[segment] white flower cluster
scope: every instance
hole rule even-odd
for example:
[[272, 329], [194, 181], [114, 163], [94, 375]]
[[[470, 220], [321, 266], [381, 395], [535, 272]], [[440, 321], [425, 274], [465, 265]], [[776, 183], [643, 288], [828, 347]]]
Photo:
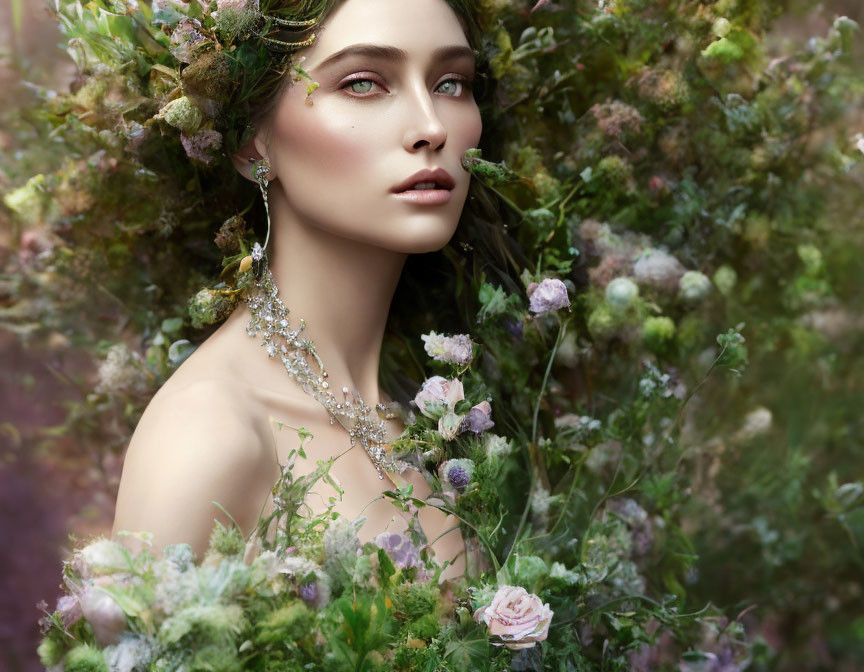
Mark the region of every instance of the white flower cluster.
[[468, 335], [460, 334], [448, 336], [433, 331], [421, 336], [426, 353], [435, 360], [463, 366], [467, 365], [472, 359], [473, 342]]

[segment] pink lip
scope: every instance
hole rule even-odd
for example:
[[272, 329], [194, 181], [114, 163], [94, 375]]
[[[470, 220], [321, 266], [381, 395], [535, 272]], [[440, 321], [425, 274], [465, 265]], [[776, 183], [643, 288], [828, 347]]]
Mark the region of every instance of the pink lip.
[[451, 175], [444, 169], [439, 167], [434, 169], [427, 168], [419, 171], [391, 189], [391, 192], [400, 193], [410, 189], [416, 184], [426, 182], [434, 182], [437, 186], [447, 190], [452, 190], [455, 186], [455, 182]]
[[401, 200], [415, 204], [424, 205], [437, 205], [447, 203], [451, 197], [451, 190], [447, 189], [425, 189], [421, 190], [411, 190], [399, 192], [393, 195]]

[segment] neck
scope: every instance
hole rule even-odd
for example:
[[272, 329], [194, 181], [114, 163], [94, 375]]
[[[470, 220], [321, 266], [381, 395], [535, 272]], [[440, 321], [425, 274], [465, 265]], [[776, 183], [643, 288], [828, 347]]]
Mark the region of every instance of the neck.
[[[268, 253], [270, 267], [282, 301], [289, 310], [292, 328], [298, 328], [301, 318], [306, 321], [305, 337], [312, 340], [327, 372], [334, 395], [341, 399], [341, 389], [358, 390], [366, 403], [371, 406], [382, 400], [378, 380], [381, 345], [392, 298], [407, 256], [330, 233], [302, 221], [284, 200], [280, 189], [270, 189], [272, 232]], [[274, 369], [278, 369], [284, 386], [296, 386], [296, 382], [287, 378], [281, 365], [274, 360]]]

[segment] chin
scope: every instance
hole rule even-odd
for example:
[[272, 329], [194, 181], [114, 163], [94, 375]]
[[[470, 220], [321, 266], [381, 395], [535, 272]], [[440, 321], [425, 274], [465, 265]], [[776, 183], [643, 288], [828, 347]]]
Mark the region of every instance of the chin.
[[437, 251], [446, 246], [456, 232], [458, 225], [458, 219], [454, 221], [423, 221], [411, 222], [406, 226], [402, 221], [400, 228], [391, 235], [378, 240], [378, 246], [397, 252], [408, 254], [420, 254]]

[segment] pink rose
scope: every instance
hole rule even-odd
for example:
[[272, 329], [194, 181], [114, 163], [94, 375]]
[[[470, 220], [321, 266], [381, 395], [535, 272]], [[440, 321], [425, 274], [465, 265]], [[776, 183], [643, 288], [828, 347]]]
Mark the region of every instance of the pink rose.
[[433, 419], [439, 419], [448, 409], [452, 409], [458, 401], [464, 399], [464, 392], [462, 384], [458, 379], [448, 380], [440, 376], [434, 376], [424, 381], [421, 389], [415, 397], [414, 401], [421, 413]]
[[522, 587], [505, 585], [500, 587], [494, 597], [490, 606], [477, 609], [474, 614], [474, 621], [483, 622], [488, 626], [490, 636], [498, 637], [503, 641], [491, 643], [498, 646], [502, 645], [514, 650], [533, 647], [539, 641], [546, 640], [553, 613], [547, 604], [543, 604], [537, 596], [528, 592]]
[[88, 586], [79, 597], [79, 602], [82, 615], [92, 626], [96, 639], [100, 646], [105, 646], [115, 643], [119, 636], [127, 628], [127, 621], [125, 613], [109, 593], [96, 586]]

